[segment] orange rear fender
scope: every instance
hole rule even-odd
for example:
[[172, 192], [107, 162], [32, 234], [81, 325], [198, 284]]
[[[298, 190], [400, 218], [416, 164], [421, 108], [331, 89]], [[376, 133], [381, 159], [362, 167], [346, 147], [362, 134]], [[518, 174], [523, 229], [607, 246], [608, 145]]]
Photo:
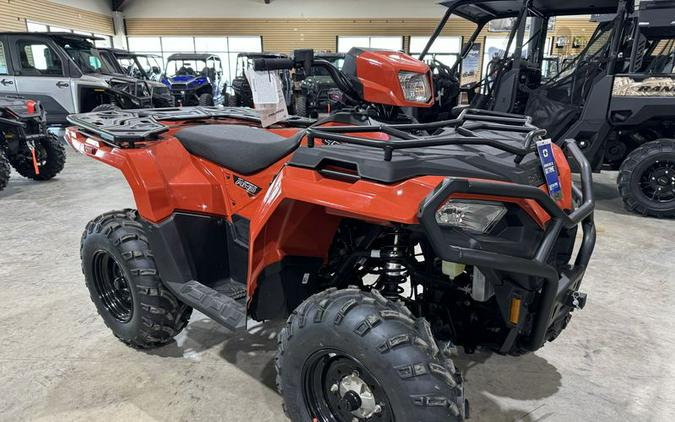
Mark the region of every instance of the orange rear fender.
[[222, 172], [216, 166], [189, 154], [177, 140], [171, 138], [167, 140], [150, 144], [142, 148], [130, 149], [114, 148], [100, 141], [90, 138], [75, 130], [69, 129], [66, 134], [67, 141], [78, 151], [118, 169], [122, 172], [132, 190], [139, 214], [148, 221], [156, 223], [168, 217], [177, 210], [224, 216], [228, 215], [228, 202], [226, 192], [222, 189], [224, 177]]

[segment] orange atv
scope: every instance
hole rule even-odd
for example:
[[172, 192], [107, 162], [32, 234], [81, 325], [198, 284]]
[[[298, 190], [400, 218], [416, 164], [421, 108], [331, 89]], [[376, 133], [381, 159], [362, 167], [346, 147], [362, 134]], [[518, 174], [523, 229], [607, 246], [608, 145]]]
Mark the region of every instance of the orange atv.
[[[77, 151], [122, 170], [133, 191], [138, 209], [109, 212], [90, 221], [81, 239], [82, 269], [95, 306], [114, 334], [131, 347], [148, 348], [164, 345], [185, 327], [194, 308], [230, 329], [244, 329], [248, 317], [258, 321], [289, 317], [279, 336], [275, 365], [287, 415], [294, 421], [461, 421], [469, 415], [461, 376], [450, 357], [456, 344], [469, 352], [482, 347], [513, 356], [532, 351], [558, 336], [587, 297], [578, 291], [595, 243], [590, 168], [574, 141], [564, 143], [566, 151], [541, 139], [545, 132], [531, 125], [527, 117], [467, 109], [457, 119], [428, 123], [383, 123], [373, 115], [389, 120], [409, 107], [430, 106], [433, 102], [429, 67], [399, 52], [354, 50], [347, 56], [343, 70], [326, 67], [353, 106], [316, 123], [295, 117], [263, 130], [255, 110], [217, 107], [99, 112], [71, 116], [67, 139]], [[304, 50], [291, 59], [261, 60], [255, 68], [267, 70], [328, 66]], [[574, 186], [565, 153], [575, 158], [581, 170], [581, 187]], [[578, 225], [584, 230], [578, 252], [573, 253]]]

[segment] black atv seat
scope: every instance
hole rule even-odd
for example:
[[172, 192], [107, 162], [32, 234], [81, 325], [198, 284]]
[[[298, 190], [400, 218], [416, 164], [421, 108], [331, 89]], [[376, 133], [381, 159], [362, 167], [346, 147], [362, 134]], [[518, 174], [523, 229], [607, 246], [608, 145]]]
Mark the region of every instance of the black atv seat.
[[261, 171], [288, 154], [297, 148], [305, 132], [301, 131], [290, 138], [286, 138], [268, 131], [250, 126], [226, 125], [203, 125], [186, 128], [177, 132], [175, 136], [188, 151], [192, 154], [244, 175], [248, 175]]

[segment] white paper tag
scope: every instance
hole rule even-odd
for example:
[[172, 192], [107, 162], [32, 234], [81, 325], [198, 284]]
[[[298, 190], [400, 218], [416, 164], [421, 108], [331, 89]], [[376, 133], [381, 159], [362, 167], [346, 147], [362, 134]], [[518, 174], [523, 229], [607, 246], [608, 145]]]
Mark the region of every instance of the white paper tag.
[[279, 101], [278, 91], [277, 87], [280, 82], [278, 75], [276, 73], [265, 71], [256, 71], [252, 69], [247, 69], [246, 74], [248, 80], [251, 88], [254, 104], [258, 105], [269, 104], [277, 104]]
[[[252, 90], [255, 109], [259, 112], [262, 127], [268, 127], [280, 121], [286, 120], [289, 116], [283, 92], [283, 86], [279, 75], [275, 72], [256, 72], [250, 69], [247, 75]], [[274, 96], [269, 92], [272, 86], [274, 89]], [[272, 99], [273, 96], [276, 102], [265, 102]], [[262, 88], [262, 96], [260, 90]]]

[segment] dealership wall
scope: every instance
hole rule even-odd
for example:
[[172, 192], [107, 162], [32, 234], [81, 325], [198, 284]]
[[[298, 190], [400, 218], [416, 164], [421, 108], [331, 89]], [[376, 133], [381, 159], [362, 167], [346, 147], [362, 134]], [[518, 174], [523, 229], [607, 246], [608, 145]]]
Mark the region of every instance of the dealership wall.
[[[176, 35], [262, 35], [264, 49], [268, 51], [288, 52], [297, 48], [311, 48], [319, 50], [335, 51], [338, 36], [359, 35], [392, 35], [404, 37], [430, 35], [438, 22], [438, 18], [389, 18], [385, 19], [347, 18], [262, 19], [258, 18], [140, 18], [126, 17], [128, 36]], [[572, 19], [561, 19], [556, 22], [555, 36], [581, 36], [590, 37], [595, 27], [588, 17]], [[447, 25], [443, 35], [469, 37], [475, 28], [473, 24], [465, 20], [453, 18]], [[481, 36], [505, 34], [490, 34], [485, 30]]]
[[0, 31], [26, 31], [26, 20], [70, 28], [77, 30], [102, 34], [113, 34], [113, 27], [110, 13], [104, 6], [102, 0], [91, 0], [87, 8], [75, 7], [70, 4], [75, 4], [80, 6], [85, 4], [85, 0], [69, 1], [67, 6], [65, 0], [59, 3], [43, 0], [0, 0]]
[[[266, 5], [263, 0], [201, 0], [197, 3], [180, 0], [132, 0], [125, 9], [128, 34], [132, 36], [155, 35], [262, 35], [264, 49], [270, 51], [288, 52], [296, 48], [313, 48], [319, 50], [336, 50], [337, 36], [360, 35], [382, 35], [411, 36], [429, 35], [446, 9], [436, 0], [338, 0], [272, 0]], [[556, 26], [556, 36], [590, 35], [595, 27], [588, 17], [560, 19]], [[460, 19], [454, 19], [447, 25], [444, 35], [469, 37], [475, 26]]]
[[[310, 48], [329, 51], [336, 50], [337, 36], [360, 35], [388, 35], [403, 36], [407, 43], [408, 36], [430, 35], [444, 9], [434, 0], [415, 1], [414, 8], [409, 0], [340, 0], [273, 0], [268, 5], [262, 0], [199, 0], [199, 7], [195, 7], [195, 3], [175, 0], [132, 0], [124, 10], [128, 35], [133, 36], [182, 35], [262, 35], [264, 50], [286, 52], [298, 48]], [[113, 28], [108, 0], [0, 0], [0, 30], [24, 31], [26, 20], [72, 28], [78, 30], [112, 35]], [[575, 36], [590, 37], [595, 25], [586, 17], [558, 19], [554, 36]], [[453, 18], [446, 27], [444, 35], [469, 37], [474, 28], [473, 23]], [[567, 47], [553, 52], [560, 55], [574, 53]], [[481, 36], [504, 36], [485, 31]], [[387, 17], [371, 18], [386, 14]]]

